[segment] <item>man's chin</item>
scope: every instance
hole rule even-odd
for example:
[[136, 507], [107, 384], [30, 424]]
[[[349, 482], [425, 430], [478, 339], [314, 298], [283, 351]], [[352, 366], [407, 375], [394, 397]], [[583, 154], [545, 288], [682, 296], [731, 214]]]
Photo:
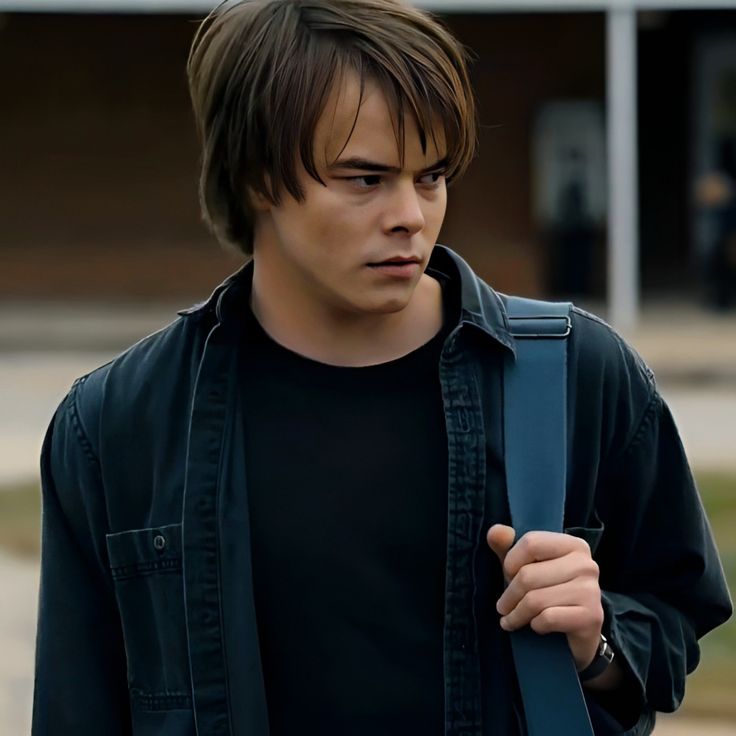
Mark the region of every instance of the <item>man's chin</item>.
[[382, 313], [386, 315], [400, 313], [408, 307], [411, 300], [411, 295], [400, 298], [396, 297], [390, 299], [378, 300], [375, 304], [366, 306], [365, 311], [378, 315]]

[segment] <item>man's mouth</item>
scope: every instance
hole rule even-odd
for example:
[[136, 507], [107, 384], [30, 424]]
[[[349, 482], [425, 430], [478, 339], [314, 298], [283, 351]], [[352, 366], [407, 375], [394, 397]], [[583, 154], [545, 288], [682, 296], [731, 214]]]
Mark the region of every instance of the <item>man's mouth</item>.
[[400, 266], [410, 264], [419, 263], [420, 259], [416, 257], [394, 257], [380, 262], [372, 263], [367, 264], [373, 267], [390, 265], [395, 266]]
[[413, 257], [395, 257], [376, 263], [367, 264], [374, 272], [381, 275], [382, 277], [391, 279], [410, 280], [416, 278], [421, 269], [420, 260]]

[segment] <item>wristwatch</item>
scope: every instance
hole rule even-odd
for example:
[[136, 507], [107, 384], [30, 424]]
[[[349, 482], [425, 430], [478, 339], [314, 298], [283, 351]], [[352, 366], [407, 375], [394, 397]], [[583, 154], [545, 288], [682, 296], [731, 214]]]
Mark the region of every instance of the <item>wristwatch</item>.
[[601, 633], [601, 640], [595, 657], [592, 662], [588, 666], [578, 673], [580, 682], [584, 682], [592, 679], [603, 673], [612, 662], [614, 658], [614, 652], [607, 640]]

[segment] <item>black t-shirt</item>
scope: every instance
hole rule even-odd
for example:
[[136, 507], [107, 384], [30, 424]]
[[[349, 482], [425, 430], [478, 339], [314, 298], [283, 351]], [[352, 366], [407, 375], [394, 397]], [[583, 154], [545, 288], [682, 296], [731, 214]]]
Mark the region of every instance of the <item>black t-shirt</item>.
[[444, 327], [432, 340], [400, 359], [369, 367], [336, 367], [308, 359], [274, 342], [250, 313], [243, 338], [243, 388], [248, 494], [251, 518], [254, 587], [260, 643], [272, 736], [437, 735], [444, 734], [443, 633], [447, 517], [447, 442], [438, 367], [442, 344], [453, 323], [446, 305]]

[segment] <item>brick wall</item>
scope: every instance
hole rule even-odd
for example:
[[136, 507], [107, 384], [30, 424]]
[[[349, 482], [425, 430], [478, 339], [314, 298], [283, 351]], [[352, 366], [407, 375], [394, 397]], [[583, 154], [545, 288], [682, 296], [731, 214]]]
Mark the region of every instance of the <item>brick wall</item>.
[[[196, 298], [239, 264], [238, 259], [222, 251], [199, 221], [196, 187], [198, 153], [186, 87], [185, 61], [196, 23], [185, 16], [11, 15], [0, 16], [0, 256], [0, 298], [98, 299]], [[482, 108], [481, 155], [465, 179], [450, 190], [450, 207], [441, 240], [464, 254], [484, 277], [501, 290], [533, 294], [544, 290], [544, 259], [530, 215], [530, 132], [535, 110], [545, 99], [563, 97], [604, 97], [604, 23], [601, 14], [537, 16], [451, 16], [447, 22], [478, 56], [473, 72]]]

